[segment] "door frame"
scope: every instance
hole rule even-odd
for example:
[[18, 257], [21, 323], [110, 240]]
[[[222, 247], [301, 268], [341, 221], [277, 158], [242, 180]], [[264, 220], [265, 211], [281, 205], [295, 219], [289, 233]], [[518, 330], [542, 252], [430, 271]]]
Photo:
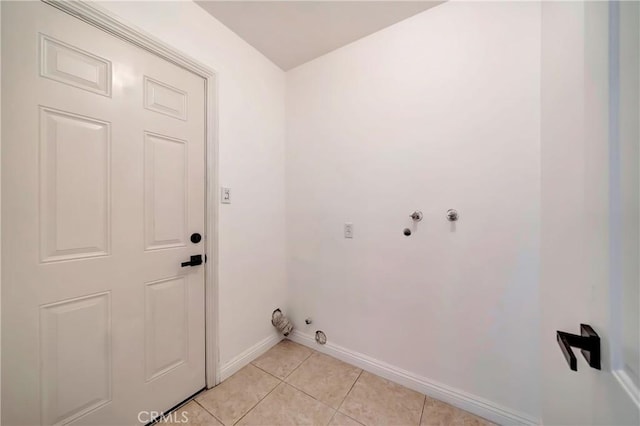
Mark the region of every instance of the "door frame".
[[87, 1], [41, 0], [41, 1], [127, 42], [145, 50], [180, 67], [197, 75], [205, 80], [205, 139], [206, 170], [205, 175], [206, 196], [205, 209], [205, 254], [207, 258], [205, 265], [205, 365], [206, 387], [210, 388], [220, 383], [218, 348], [218, 226], [218, 136], [217, 72], [211, 68], [168, 45], [101, 7]]

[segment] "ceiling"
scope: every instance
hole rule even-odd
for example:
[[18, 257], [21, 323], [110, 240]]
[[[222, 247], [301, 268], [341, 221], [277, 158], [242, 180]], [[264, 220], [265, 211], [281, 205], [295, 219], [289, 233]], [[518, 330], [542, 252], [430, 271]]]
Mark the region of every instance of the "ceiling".
[[354, 41], [437, 5], [444, 1], [244, 1], [240, 0], [228, 1], [195, 0], [201, 7], [262, 53], [281, 68], [286, 71]]

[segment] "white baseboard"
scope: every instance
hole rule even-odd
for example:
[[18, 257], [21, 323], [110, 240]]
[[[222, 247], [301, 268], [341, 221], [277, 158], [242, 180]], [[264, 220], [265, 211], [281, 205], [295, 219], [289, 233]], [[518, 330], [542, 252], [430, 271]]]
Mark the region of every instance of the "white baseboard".
[[281, 341], [284, 338], [280, 335], [274, 334], [262, 340], [246, 350], [228, 362], [221, 366], [220, 373], [220, 381], [223, 381], [247, 365]]
[[501, 425], [539, 425], [540, 421], [532, 416], [509, 409], [487, 400], [433, 381], [367, 356], [331, 343], [320, 345], [316, 343], [313, 336], [295, 330], [289, 337], [291, 340], [336, 358], [411, 389], [447, 403]]

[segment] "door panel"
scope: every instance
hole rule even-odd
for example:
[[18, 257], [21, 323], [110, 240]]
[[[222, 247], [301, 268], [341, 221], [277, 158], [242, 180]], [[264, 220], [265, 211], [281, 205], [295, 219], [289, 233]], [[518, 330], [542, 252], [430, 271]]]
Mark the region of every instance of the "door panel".
[[145, 137], [145, 215], [146, 249], [151, 250], [175, 247], [183, 247], [187, 245], [187, 206], [188, 198], [187, 177], [187, 142], [166, 136], [146, 132]]
[[41, 258], [43, 262], [78, 259], [86, 257], [109, 255], [110, 223], [110, 150], [111, 140], [109, 123], [67, 112], [41, 107], [40, 112], [40, 208]]
[[[109, 293], [96, 295], [65, 301], [41, 307], [40, 318], [41, 337], [40, 358], [42, 363], [41, 390], [42, 411], [44, 424], [66, 423], [111, 401], [111, 368], [110, 297]], [[74, 348], [74, 352], [69, 352], [67, 348]]]
[[[145, 305], [146, 318], [145, 327], [146, 347], [145, 345], [147, 381], [153, 380], [159, 376], [168, 372], [188, 361], [188, 286], [184, 277], [175, 277], [147, 284]], [[165, 314], [171, 311], [171, 315]]]
[[161, 82], [145, 76], [145, 108], [163, 114], [183, 120], [187, 120], [187, 94], [184, 92]]
[[111, 96], [111, 76], [112, 71], [110, 61], [96, 56], [41, 34], [40, 39], [41, 62], [40, 60], [41, 76], [100, 94]]
[[128, 425], [137, 423], [138, 411], [164, 411], [205, 387], [204, 318], [204, 266], [180, 267], [192, 255], [204, 253], [204, 243], [192, 244], [188, 237], [193, 232], [205, 233], [205, 84], [202, 78], [40, 2], [8, 2], [2, 4], [2, 91], [3, 95], [2, 196], [3, 267], [2, 272], [2, 425], [62, 423]]

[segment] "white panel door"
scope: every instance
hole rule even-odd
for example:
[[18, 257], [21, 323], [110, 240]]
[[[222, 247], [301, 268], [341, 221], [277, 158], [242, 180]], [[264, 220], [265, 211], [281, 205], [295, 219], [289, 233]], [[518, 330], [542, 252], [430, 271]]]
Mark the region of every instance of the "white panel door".
[[164, 411], [205, 387], [204, 265], [182, 266], [193, 255], [204, 255], [204, 241], [191, 242], [191, 234], [205, 232], [205, 80], [41, 2], [7, 2], [2, 4], [2, 210], [2, 425], [66, 424], [127, 425], [137, 424], [139, 411]]

